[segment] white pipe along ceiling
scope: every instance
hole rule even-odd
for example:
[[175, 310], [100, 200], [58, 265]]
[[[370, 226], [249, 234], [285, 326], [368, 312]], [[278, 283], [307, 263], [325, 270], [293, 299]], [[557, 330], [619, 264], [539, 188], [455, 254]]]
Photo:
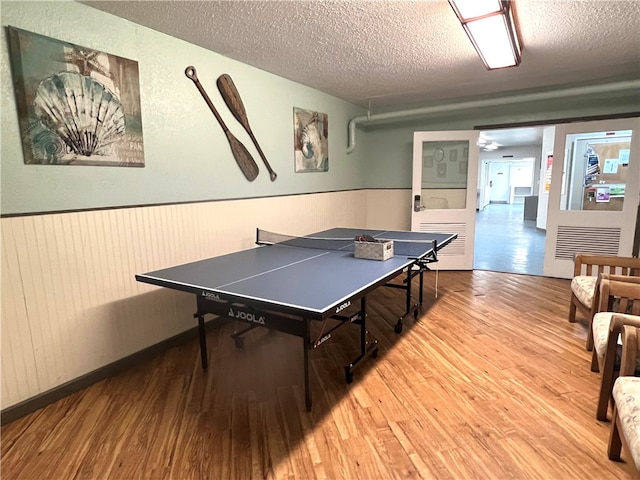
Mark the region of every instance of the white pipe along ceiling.
[[419, 108], [359, 116], [352, 118], [348, 125], [348, 139], [347, 154], [352, 153], [356, 146], [355, 136], [357, 124], [385, 120], [389, 123], [415, 117], [422, 117], [430, 114], [470, 109], [537, 101], [548, 100], [573, 96], [598, 94], [640, 89], [640, 79], [597, 85], [584, 86], [543, 92], [529, 93], [498, 98], [474, 100]]

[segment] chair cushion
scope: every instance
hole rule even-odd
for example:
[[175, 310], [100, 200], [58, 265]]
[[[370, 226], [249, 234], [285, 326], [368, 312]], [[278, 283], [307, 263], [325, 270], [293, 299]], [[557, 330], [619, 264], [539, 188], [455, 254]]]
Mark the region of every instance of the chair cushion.
[[574, 276], [571, 282], [571, 290], [582, 304], [588, 308], [592, 307], [597, 277], [593, 276]]
[[[611, 320], [613, 313], [611, 312], [597, 312], [593, 318], [592, 327], [594, 342], [594, 347], [600, 363], [601, 363], [605, 355]], [[618, 335], [618, 343], [616, 351], [616, 357], [615, 362], [616, 368], [619, 368], [621, 360], [621, 349], [622, 349], [620, 337]], [[640, 373], [640, 356], [637, 357], [636, 364], [636, 371]]]
[[599, 312], [594, 315], [592, 323], [592, 328], [594, 343], [594, 347], [600, 360], [604, 357], [606, 349], [607, 341], [609, 334], [609, 329], [612, 316], [612, 312]]
[[620, 420], [621, 434], [625, 438], [630, 449], [630, 453], [636, 466], [640, 471], [640, 378], [631, 376], [624, 376], [618, 378], [615, 382], [613, 390], [613, 396]]

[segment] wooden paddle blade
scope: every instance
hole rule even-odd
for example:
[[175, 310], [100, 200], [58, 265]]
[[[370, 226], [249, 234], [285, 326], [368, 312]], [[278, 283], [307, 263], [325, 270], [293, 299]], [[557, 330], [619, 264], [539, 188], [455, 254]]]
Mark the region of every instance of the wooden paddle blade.
[[223, 99], [231, 112], [236, 119], [244, 128], [248, 132], [251, 130], [245, 108], [241, 98], [233, 81], [228, 74], [222, 74], [217, 80], [217, 86]]
[[235, 118], [244, 128], [250, 137], [265, 165], [269, 172], [271, 181], [276, 181], [277, 175], [270, 165], [251, 129], [244, 105], [237, 89], [231, 77], [227, 74], [222, 74], [217, 80], [217, 86], [227, 106]]
[[227, 130], [226, 133], [232, 153], [238, 165], [248, 181], [254, 181], [258, 175], [259, 171], [258, 167], [255, 161], [244, 145], [234, 136]]

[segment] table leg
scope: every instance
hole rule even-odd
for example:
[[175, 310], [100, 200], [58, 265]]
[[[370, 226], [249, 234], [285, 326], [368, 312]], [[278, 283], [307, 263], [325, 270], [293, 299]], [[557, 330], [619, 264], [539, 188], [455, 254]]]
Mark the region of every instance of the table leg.
[[206, 336], [205, 324], [203, 315], [198, 315], [198, 324], [199, 336], [201, 359], [202, 367], [205, 371], [208, 366]]
[[360, 349], [362, 357], [366, 356], [367, 346], [367, 340], [366, 319], [366, 296], [361, 298], [361, 317], [360, 340]]
[[408, 315], [411, 310], [411, 296], [412, 274], [412, 266], [411, 266], [407, 269], [406, 290], [406, 306], [405, 315]]
[[312, 408], [312, 401], [310, 385], [309, 372], [309, 350], [311, 345], [310, 334], [310, 319], [304, 319], [305, 325], [305, 334], [302, 340], [303, 340], [304, 383], [305, 397], [305, 403], [306, 409], [309, 413]]
[[419, 304], [422, 305], [423, 303], [423, 294], [424, 280], [423, 275], [425, 270], [421, 265], [420, 269], [419, 288]]
[[368, 344], [367, 340], [369, 333], [366, 328], [366, 296], [361, 298], [360, 318], [358, 322], [360, 326], [360, 354], [352, 361], [344, 367], [345, 371], [345, 378], [347, 383], [352, 383], [353, 379], [353, 372], [357, 365], [369, 355], [376, 358], [378, 354], [378, 341], [372, 337], [372, 342]]

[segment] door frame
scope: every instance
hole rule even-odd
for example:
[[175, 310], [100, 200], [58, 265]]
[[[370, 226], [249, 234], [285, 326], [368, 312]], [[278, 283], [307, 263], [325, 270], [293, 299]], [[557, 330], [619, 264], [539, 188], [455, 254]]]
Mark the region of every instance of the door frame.
[[[412, 231], [456, 233], [459, 237], [440, 252], [437, 268], [444, 270], [473, 270], [473, 264], [475, 228], [475, 220], [477, 201], [479, 154], [478, 142], [480, 130], [470, 130], [468, 131], [446, 131], [414, 132], [413, 145], [413, 167], [412, 186], [411, 227]], [[423, 187], [422, 174], [426, 167], [424, 163], [423, 152], [423, 145], [427, 143], [452, 141], [467, 142], [466, 188], [464, 208], [425, 208], [423, 201]], [[462, 154], [455, 161], [449, 157], [443, 160], [449, 168], [459, 168], [464, 159]], [[419, 195], [420, 202], [415, 206], [415, 196]], [[453, 190], [444, 183], [442, 190]]]
[[[545, 248], [544, 275], [552, 277], [569, 278], [573, 275], [573, 256], [566, 252], [579, 253], [578, 250], [588, 253], [610, 254], [631, 257], [633, 246], [636, 216], [640, 194], [640, 118], [636, 117], [563, 124], [556, 124], [551, 182], [547, 214], [547, 235]], [[622, 211], [605, 211], [561, 210], [561, 198], [565, 181], [565, 160], [568, 154], [566, 143], [566, 135], [595, 132], [609, 132], [630, 130], [632, 134], [624, 204]], [[605, 235], [608, 230], [619, 231], [619, 241], [614, 245], [613, 240], [609, 245], [606, 238], [596, 238], [596, 233], [603, 232]], [[584, 231], [575, 243], [566, 245], [564, 230], [574, 232]], [[601, 249], [604, 244], [617, 251], [593, 251], [593, 249]]]

